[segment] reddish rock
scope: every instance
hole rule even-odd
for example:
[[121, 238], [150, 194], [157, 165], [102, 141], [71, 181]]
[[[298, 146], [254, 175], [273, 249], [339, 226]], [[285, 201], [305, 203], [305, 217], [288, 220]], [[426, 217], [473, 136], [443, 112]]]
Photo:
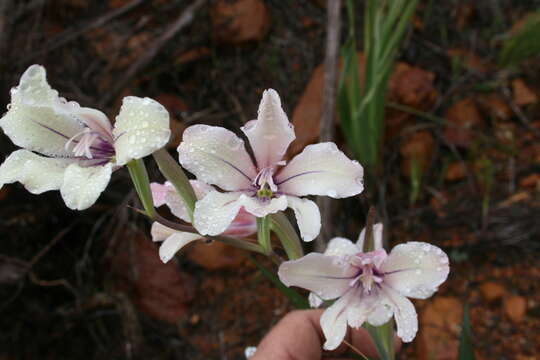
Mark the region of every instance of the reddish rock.
[[423, 130], [424, 131], [419, 131], [413, 134], [402, 143], [400, 147], [400, 153], [402, 157], [401, 166], [401, 173], [405, 176], [410, 177], [413, 166], [417, 166], [420, 174], [422, 174], [428, 166], [431, 161], [433, 152], [434, 142], [433, 136], [429, 131]]
[[448, 181], [456, 181], [464, 179], [466, 176], [467, 170], [466, 166], [463, 162], [459, 161], [455, 162], [453, 162], [449, 164], [446, 170], [445, 179]]
[[527, 86], [523, 80], [518, 78], [512, 81], [513, 97], [514, 102], [519, 106], [529, 105], [538, 102], [538, 97], [534, 91]]
[[491, 117], [497, 119], [502, 120], [506, 120], [510, 119], [513, 115], [512, 109], [510, 107], [507, 103], [503, 96], [495, 93], [490, 94], [477, 96], [478, 104], [482, 112]]
[[112, 266], [116, 280], [116, 285], [120, 290], [129, 294], [134, 304], [143, 312], [154, 318], [173, 324], [186, 317], [187, 304], [193, 300], [195, 294], [194, 281], [190, 276], [179, 271], [177, 264], [173, 260], [163, 265], [158, 254], [158, 246], [146, 236], [140, 233], [131, 236], [132, 238], [125, 239], [121, 247], [116, 253]]
[[444, 137], [448, 143], [458, 146], [467, 147], [471, 145], [474, 137], [472, 130], [479, 130], [483, 128], [484, 122], [475, 103], [470, 96], [454, 103], [447, 111], [445, 117], [447, 121], [447, 125], [444, 132]]
[[270, 25], [270, 14], [263, 0], [218, 0], [213, 3], [210, 14], [213, 30], [213, 36], [219, 42], [231, 44], [239, 44], [248, 42], [261, 40], [267, 33]]
[[[292, 122], [295, 126], [297, 139], [290, 145], [289, 154], [294, 155], [303, 149], [306, 145], [316, 142], [319, 137], [321, 112], [322, 108], [324, 68], [322, 64], [314, 69], [309, 81], [292, 114]], [[434, 74], [423, 69], [411, 66], [405, 63], [397, 63], [390, 79], [388, 89], [388, 100], [421, 110], [429, 108], [435, 101], [437, 93], [433, 86]], [[411, 114], [406, 112], [391, 109], [387, 109], [385, 117], [386, 130], [386, 137], [396, 136], [407, 124], [407, 120], [411, 119]], [[364, 83], [364, 76], [365, 60], [362, 52], [358, 52], [359, 80], [360, 85]]]
[[504, 287], [498, 283], [489, 281], [488, 282], [484, 282], [480, 287], [480, 291], [484, 299], [489, 302], [492, 302], [502, 298], [506, 293], [506, 291]]
[[515, 323], [519, 323], [523, 321], [527, 308], [527, 304], [525, 298], [518, 296], [511, 296], [504, 299], [503, 307], [506, 314], [511, 321]]
[[447, 55], [451, 58], [456, 59], [461, 62], [464, 67], [469, 70], [475, 72], [485, 73], [489, 70], [491, 66], [475, 54], [468, 50], [464, 49], [457, 48], [447, 49]]
[[540, 174], [534, 173], [522, 178], [519, 182], [520, 186], [525, 187], [537, 187], [540, 183]]
[[202, 242], [195, 242], [187, 251], [187, 255], [189, 259], [208, 270], [235, 269], [242, 265], [246, 258], [244, 251], [220, 242], [214, 242], [210, 244], [206, 244]]
[[463, 313], [463, 305], [456, 297], [447, 297], [437, 296], [420, 312], [420, 324], [416, 352], [419, 360], [453, 360], [458, 358], [459, 337]]

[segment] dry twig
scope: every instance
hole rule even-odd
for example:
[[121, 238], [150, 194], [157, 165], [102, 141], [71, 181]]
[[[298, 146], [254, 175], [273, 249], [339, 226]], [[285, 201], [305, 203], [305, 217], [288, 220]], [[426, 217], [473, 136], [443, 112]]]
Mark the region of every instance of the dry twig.
[[[340, 20], [341, 0], [327, 0], [327, 7], [328, 10], [326, 48], [324, 67], [324, 82], [323, 95], [322, 114], [320, 122], [320, 134], [319, 138], [321, 142], [332, 141], [334, 136], [334, 123], [336, 100], [337, 84], [338, 62], [338, 49], [340, 41]], [[327, 197], [318, 197], [317, 202], [321, 212], [322, 226], [321, 232], [315, 243], [315, 247], [316, 251], [324, 251], [326, 245], [326, 241], [331, 237], [332, 223], [332, 199]]]
[[185, 27], [193, 21], [195, 13], [205, 4], [206, 0], [197, 0], [187, 7], [176, 21], [169, 26], [162, 36], [157, 39], [149, 50], [135, 62], [134, 62], [115, 84], [112, 89], [106, 92], [100, 102], [101, 107], [107, 104], [117, 96], [131, 80], [135, 76], [150, 63], [166, 43]]
[[78, 29], [74, 30], [70, 28], [63, 32], [53, 39], [41, 49], [36, 52], [30, 54], [25, 60], [25, 61], [29, 60], [38, 55], [52, 51], [76, 39], [85, 33], [96, 28], [101, 27], [115, 18], [120, 16], [140, 5], [145, 1], [143, 0], [134, 0], [124, 6], [97, 17], [96, 19], [92, 20]]

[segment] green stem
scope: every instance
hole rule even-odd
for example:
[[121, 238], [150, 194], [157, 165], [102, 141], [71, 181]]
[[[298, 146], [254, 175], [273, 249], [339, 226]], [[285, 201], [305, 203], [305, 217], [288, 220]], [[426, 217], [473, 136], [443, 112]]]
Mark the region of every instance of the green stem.
[[196, 200], [196, 196], [190, 183], [182, 168], [165, 149], [161, 149], [153, 153], [153, 157], [158, 165], [160, 171], [168, 181], [172, 183], [178, 193], [186, 205], [189, 217], [193, 223], [193, 214]]
[[297, 259], [303, 256], [303, 251], [300, 238], [298, 236], [294, 228], [287, 218], [285, 214], [281, 213], [277, 213], [270, 216], [270, 229], [277, 235], [281, 242], [288, 256], [289, 260]]
[[146, 168], [142, 159], [137, 159], [129, 162], [127, 165], [130, 175], [136, 191], [143, 206], [145, 210], [145, 214], [151, 218], [155, 217], [157, 213], [153, 205], [152, 193], [151, 192], [148, 175]]
[[273, 252], [271, 244], [270, 233], [270, 228], [269, 223], [270, 225], [269, 217], [266, 216], [261, 218], [257, 218], [257, 229], [258, 241], [260, 245], [267, 255], [271, 254]]

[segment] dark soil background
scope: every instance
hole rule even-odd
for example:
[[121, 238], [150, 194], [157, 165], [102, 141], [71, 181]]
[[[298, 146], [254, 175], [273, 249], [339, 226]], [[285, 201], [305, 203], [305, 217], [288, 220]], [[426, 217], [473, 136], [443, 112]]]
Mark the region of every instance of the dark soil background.
[[[538, 359], [540, 355], [540, 271], [537, 260], [540, 253], [540, 102], [540, 61], [536, 56], [508, 69], [496, 64], [504, 36], [529, 13], [540, 7], [540, 1], [480, 0], [422, 0], [407, 33], [389, 89], [381, 184], [384, 196], [379, 204], [392, 244], [412, 240], [427, 241], [445, 249], [451, 258], [451, 276], [433, 299], [416, 302], [422, 329], [414, 343], [403, 348], [401, 359], [456, 359], [464, 304], [469, 304], [477, 359]], [[292, 306], [242, 252], [217, 244], [192, 246], [168, 264], [162, 264], [149, 235], [149, 223], [130, 208], [139, 206], [125, 169], [116, 172], [111, 183], [96, 205], [81, 213], [67, 210], [57, 191], [34, 197], [17, 184], [5, 186], [0, 191], [0, 359], [242, 359], [245, 346], [254, 345]], [[63, 96], [82, 105], [103, 109], [113, 120], [125, 95], [149, 96], [163, 103], [171, 113], [174, 136], [169, 147], [173, 154], [185, 127], [195, 123], [222, 125], [234, 130], [254, 117], [263, 90], [272, 87], [280, 93], [284, 108], [297, 128], [297, 138], [290, 155], [318, 137], [326, 20], [325, 1], [219, 0], [203, 3], [192, 21], [163, 46], [141, 71], [126, 77], [132, 64], [147, 56], [169, 27], [194, 0], [0, 0], [0, 108], [9, 104], [9, 90], [28, 66], [36, 62], [46, 67], [50, 84]], [[363, 225], [370, 200], [365, 196], [336, 202], [333, 234], [354, 239]], [[421, 182], [417, 196], [411, 189], [411, 163], [419, 165]], [[16, 148], [3, 134], [0, 139], [1, 160]], [[151, 179], [162, 180], [153, 163], [148, 158]], [[362, 7], [358, 1], [358, 31], [361, 35]], [[336, 143], [346, 150], [338, 129]]]

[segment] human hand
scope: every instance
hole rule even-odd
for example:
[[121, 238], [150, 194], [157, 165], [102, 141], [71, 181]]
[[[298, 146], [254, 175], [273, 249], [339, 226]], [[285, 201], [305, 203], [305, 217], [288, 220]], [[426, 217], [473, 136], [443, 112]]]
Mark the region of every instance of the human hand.
[[[264, 338], [259, 345], [255, 354], [250, 360], [318, 360], [322, 358], [323, 354], [322, 344], [324, 343], [324, 336], [321, 329], [319, 321], [323, 310], [318, 309], [312, 310], [294, 311], [286, 315]], [[350, 344], [357, 350], [367, 357], [377, 358], [377, 352], [374, 344], [366, 330], [362, 328], [359, 329], [349, 330], [345, 339]], [[338, 356], [344, 354], [349, 350], [353, 351], [345, 342], [333, 352], [323, 352], [328, 355], [330, 360], [332, 356]], [[400, 343], [396, 337], [395, 347], [399, 349]]]

